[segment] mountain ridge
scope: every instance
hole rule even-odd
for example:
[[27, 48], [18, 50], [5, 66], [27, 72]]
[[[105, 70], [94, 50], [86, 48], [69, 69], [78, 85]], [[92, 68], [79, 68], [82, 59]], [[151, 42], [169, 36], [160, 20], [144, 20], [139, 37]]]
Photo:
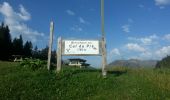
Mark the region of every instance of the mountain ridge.
[[116, 60], [112, 62], [109, 64], [107, 65], [114, 67], [118, 66], [131, 67], [135, 67], [133, 68], [140, 67], [149, 67], [154, 68], [155, 67], [157, 62], [159, 61], [157, 60], [144, 60], [134, 59], [130, 59], [128, 60]]

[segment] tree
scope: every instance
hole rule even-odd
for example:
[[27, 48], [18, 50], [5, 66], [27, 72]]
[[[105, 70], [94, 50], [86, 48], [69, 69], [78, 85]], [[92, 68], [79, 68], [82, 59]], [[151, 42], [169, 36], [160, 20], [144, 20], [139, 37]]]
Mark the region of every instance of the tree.
[[13, 41], [13, 54], [16, 55], [23, 55], [23, 41], [22, 36], [21, 34], [19, 38], [15, 38]]
[[52, 63], [56, 63], [57, 62], [56, 58], [57, 60], [56, 51], [57, 50], [53, 50], [51, 53], [51, 61]]
[[25, 44], [24, 43], [23, 52], [25, 57], [31, 57], [32, 55], [32, 45], [31, 41], [28, 42], [27, 40]]
[[0, 60], [9, 60], [9, 59], [11, 55], [12, 50], [11, 49], [11, 44], [12, 46], [11, 42], [11, 38], [10, 31], [7, 25], [5, 26], [3, 22], [0, 27], [0, 48], [1, 46], [0, 53]]
[[34, 51], [38, 51], [38, 47], [36, 46], [35, 45]]
[[157, 62], [156, 67], [157, 68], [170, 68], [170, 56], [168, 56], [162, 59], [162, 60]]
[[41, 58], [39, 57], [40, 55], [40, 49], [39, 51], [37, 46], [36, 45], [33, 51], [32, 49], [32, 57], [37, 59]]
[[40, 53], [42, 61], [43, 60], [47, 60], [48, 58], [48, 46], [47, 46], [43, 49], [42, 49]]
[[[41, 50], [38, 50], [37, 46], [36, 45], [33, 51], [32, 56], [32, 57], [37, 59], [46, 60], [48, 59], [48, 46], [47, 46]], [[55, 50], [51, 52], [51, 62], [56, 63], [56, 51]]]

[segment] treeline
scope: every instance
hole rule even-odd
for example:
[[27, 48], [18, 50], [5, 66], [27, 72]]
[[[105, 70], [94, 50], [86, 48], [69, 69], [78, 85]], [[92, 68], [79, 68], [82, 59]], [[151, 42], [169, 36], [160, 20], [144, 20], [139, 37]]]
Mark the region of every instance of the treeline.
[[170, 68], [170, 56], [168, 56], [162, 59], [162, 60], [157, 62], [156, 67], [157, 68]]
[[[47, 46], [43, 49], [39, 50], [37, 46], [36, 45], [34, 49], [33, 50], [33, 45], [31, 41], [26, 41], [24, 44], [23, 39], [21, 34], [18, 38], [16, 37], [12, 40], [10, 32], [9, 27], [3, 23], [0, 26], [0, 60], [4, 60], [6, 61], [13, 60], [13, 56], [14, 56], [18, 55], [23, 57], [24, 58], [28, 58], [32, 57], [33, 58], [37, 58], [43, 60], [47, 60], [48, 50], [48, 46]], [[55, 53], [56, 55], [55, 51], [52, 51], [52, 59], [50, 59], [54, 62], [56, 61], [55, 58]]]

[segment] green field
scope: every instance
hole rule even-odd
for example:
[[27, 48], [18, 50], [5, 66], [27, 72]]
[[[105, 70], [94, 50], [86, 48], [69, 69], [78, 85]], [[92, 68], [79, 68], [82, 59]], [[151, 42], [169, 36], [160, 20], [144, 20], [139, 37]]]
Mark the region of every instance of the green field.
[[33, 70], [26, 68], [20, 67], [19, 64], [15, 63], [4, 62], [0, 62], [0, 100], [170, 100], [170, 69], [133, 69], [121, 68], [121, 67], [110, 69], [107, 78], [102, 78], [100, 70], [81, 69], [69, 68], [64, 68], [60, 74], [56, 74], [54, 70], [49, 72], [45, 69], [41, 69], [33, 71]]

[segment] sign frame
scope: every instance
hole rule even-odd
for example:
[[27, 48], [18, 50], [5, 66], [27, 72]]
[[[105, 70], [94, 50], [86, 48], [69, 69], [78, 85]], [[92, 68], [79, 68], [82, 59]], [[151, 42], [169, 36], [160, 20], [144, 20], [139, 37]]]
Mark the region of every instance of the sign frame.
[[[78, 41], [76, 40], [81, 41], [98, 41], [99, 43], [98, 47], [99, 46], [98, 50], [99, 48], [99, 54], [66, 54], [62, 53], [64, 52], [64, 41], [68, 39], [62, 40], [62, 39], [60, 36], [58, 39], [57, 45], [58, 43], [57, 48], [58, 46], [56, 54], [57, 56], [57, 73], [59, 73], [61, 69], [62, 61], [61, 63], [62, 56], [101, 56], [103, 58], [105, 54], [103, 51], [104, 51], [106, 44], [105, 46], [105, 42], [102, 38], [102, 40], [97, 39], [95, 40], [91, 40], [87, 39], [89, 40], [81, 39], [83, 40], [77, 39], [70, 39], [73, 40]], [[102, 60], [102, 65], [105, 65], [106, 63], [106, 61]]]
[[[102, 51], [101, 46], [102, 48], [102, 44], [101, 40], [97, 39], [92, 39], [94, 40], [90, 39], [92, 40], [88, 39], [89, 40], [83, 39], [65, 39], [61, 40], [62, 45], [61, 43], [61, 55], [66, 56], [102, 56]], [[98, 41], [98, 45], [99, 53], [97, 54], [66, 54], [64, 53], [65, 47], [65, 41]]]

